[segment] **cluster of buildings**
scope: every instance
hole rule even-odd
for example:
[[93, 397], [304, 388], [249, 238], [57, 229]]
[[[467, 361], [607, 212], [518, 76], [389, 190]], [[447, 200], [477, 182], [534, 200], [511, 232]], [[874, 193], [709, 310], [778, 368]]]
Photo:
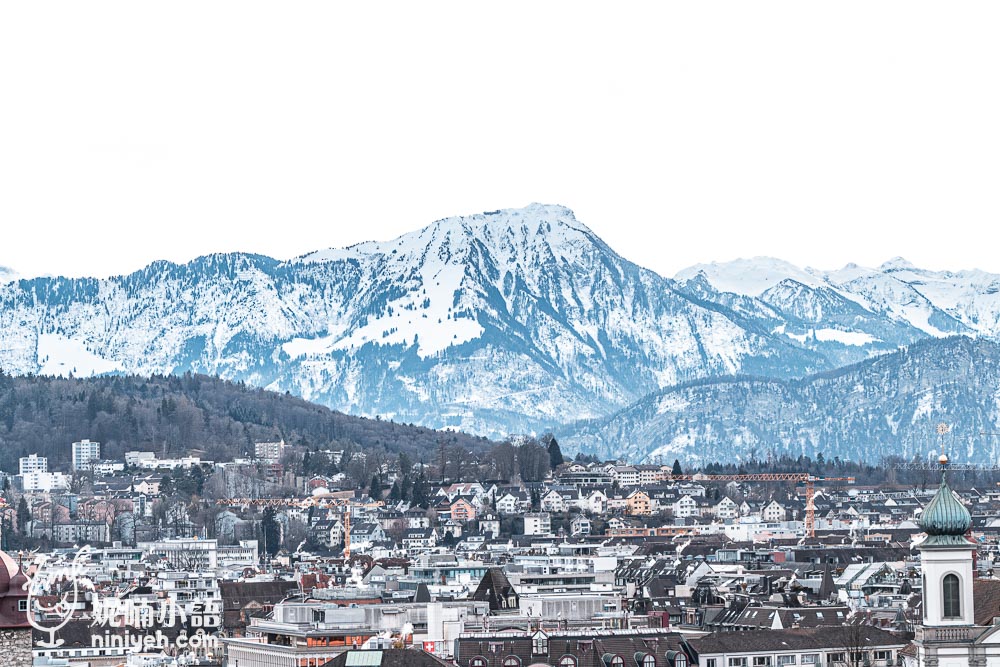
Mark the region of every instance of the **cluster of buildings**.
[[[30, 526], [12, 526], [13, 502], [4, 509], [5, 529], [42, 537], [51, 545], [44, 554], [0, 556], [0, 645], [29, 646], [33, 664], [148, 667], [201, 664], [231, 667], [349, 667], [403, 665], [496, 667], [986, 667], [999, 663], [1000, 578], [994, 578], [1000, 544], [1000, 495], [992, 489], [955, 492], [945, 484], [924, 491], [814, 482], [808, 491], [793, 485], [677, 476], [667, 467], [566, 463], [541, 482], [474, 480], [429, 484], [422, 505], [350, 488], [343, 476], [302, 478], [298, 494], [201, 499], [198, 522], [183, 502], [151, 517], [165, 475], [178, 469], [225, 470], [197, 457], [164, 461], [147, 452], [129, 452], [121, 470], [98, 474], [100, 446], [75, 442], [73, 465], [85, 466], [93, 494], [29, 489], [25, 476], [50, 474], [44, 457], [25, 457], [13, 488], [31, 511]], [[255, 468], [266, 476], [286, 460], [287, 444], [259, 443]]]

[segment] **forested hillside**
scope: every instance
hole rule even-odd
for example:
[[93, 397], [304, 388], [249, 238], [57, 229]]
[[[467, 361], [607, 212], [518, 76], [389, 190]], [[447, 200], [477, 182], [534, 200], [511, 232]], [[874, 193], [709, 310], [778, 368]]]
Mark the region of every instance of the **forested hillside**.
[[[873, 464], [888, 456], [933, 463], [943, 448], [955, 462], [995, 466], [1000, 460], [1000, 351], [998, 342], [981, 338], [955, 337], [920, 341], [901, 350], [837, 370], [797, 380], [745, 377], [724, 378], [689, 383], [654, 393], [606, 420], [584, 423], [556, 434], [568, 451], [584, 451], [602, 456], [624, 456], [633, 461], [681, 458], [690, 463], [732, 462], [740, 463], [780, 456], [816, 458], [820, 452], [827, 457]], [[937, 428], [942, 422], [951, 428], [946, 437], [938, 437]]]
[[181, 455], [193, 449], [202, 450], [206, 459], [224, 461], [250, 453], [253, 442], [282, 439], [288, 443], [319, 447], [381, 449], [390, 452], [405, 451], [415, 458], [432, 457], [442, 444], [459, 446], [467, 450], [484, 450], [491, 444], [488, 440], [463, 434], [345, 415], [289, 395], [262, 390], [204, 375], [162, 376], [118, 376], [81, 379], [32, 376], [14, 377], [0, 373], [0, 469], [16, 472], [19, 457], [32, 453], [47, 456], [54, 470], [68, 466], [71, 442], [85, 438], [101, 442], [105, 458], [121, 458], [127, 449], [155, 450], [159, 456]]

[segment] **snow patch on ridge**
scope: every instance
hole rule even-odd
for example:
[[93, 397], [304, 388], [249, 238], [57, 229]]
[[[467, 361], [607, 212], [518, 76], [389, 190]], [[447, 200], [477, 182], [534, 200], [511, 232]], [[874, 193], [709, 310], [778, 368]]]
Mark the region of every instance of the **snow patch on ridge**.
[[76, 377], [86, 377], [123, 370], [116, 361], [108, 360], [90, 351], [83, 342], [69, 338], [61, 334], [39, 334], [37, 348], [37, 358], [40, 374], [66, 377], [71, 374]]
[[685, 398], [674, 395], [666, 395], [659, 400], [656, 410], [658, 414], [664, 414], [668, 412], [682, 412], [690, 406], [690, 402]]
[[837, 342], [844, 345], [859, 346], [864, 346], [881, 340], [867, 333], [852, 331], [845, 331], [829, 328], [825, 328], [814, 331], [815, 339], [825, 342]]

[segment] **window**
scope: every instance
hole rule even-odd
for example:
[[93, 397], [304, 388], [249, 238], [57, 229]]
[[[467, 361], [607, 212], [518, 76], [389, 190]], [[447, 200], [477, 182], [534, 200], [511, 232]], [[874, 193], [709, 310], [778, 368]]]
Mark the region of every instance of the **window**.
[[845, 654], [841, 652], [839, 653], [832, 653], [828, 654], [828, 663], [843, 663]]
[[558, 664], [559, 667], [577, 667], [577, 662], [575, 657], [570, 655], [564, 655], [560, 660]]
[[728, 667], [746, 667], [747, 663], [747, 659], [744, 657], [737, 658], [729, 658], [728, 663]]
[[857, 664], [862, 664], [864, 661], [866, 653], [864, 652], [851, 652], [851, 659], [852, 663]]
[[488, 662], [484, 657], [478, 656], [473, 658], [470, 662], [470, 667], [487, 667]]
[[532, 642], [532, 653], [536, 655], [540, 655], [548, 653], [548, 636], [541, 632], [537, 632], [533, 637]]
[[771, 667], [772, 662], [771, 660], [771, 656], [755, 656], [753, 659], [753, 667]]
[[891, 650], [878, 650], [874, 652], [874, 660], [879, 661], [884, 661], [889, 664], [893, 658]]
[[960, 592], [960, 582], [958, 576], [954, 574], [949, 574], [944, 577], [942, 584], [943, 590], [943, 616], [946, 618], [957, 618], [961, 616]]
[[705, 667], [717, 667], [717, 663], [715, 658], [711, 658], [706, 660], [706, 664]]
[[[921, 575], [921, 592], [924, 596], [928, 590], [926, 578], [926, 574], [925, 573]], [[924, 620], [927, 620], [929, 610], [927, 605], [923, 605], [923, 616]]]
[[[687, 667], [687, 656], [683, 653], [678, 652], [674, 659], [674, 667]], [[647, 658], [653, 658], [653, 656], [647, 656]], [[655, 665], [655, 658], [653, 661], [653, 665]]]
[[490, 652], [496, 653], [502, 650], [503, 646], [502, 642], [489, 642], [489, 648]]
[[819, 662], [818, 658], [818, 654], [803, 654], [801, 657], [801, 665], [813, 665]]
[[515, 656], [509, 656], [504, 659], [503, 664], [502, 662], [503, 667], [520, 667], [521, 663], [520, 659]]
[[777, 658], [777, 667], [784, 667], [796, 664], [796, 655], [778, 655]]
[[24, 599], [18, 601], [18, 612], [28, 612], [28, 601]]
[[611, 660], [610, 667], [624, 667], [624, 659], [619, 655], [614, 655]]
[[646, 654], [642, 659], [642, 663], [641, 667], [656, 667], [656, 659], [654, 655], [650, 654]]

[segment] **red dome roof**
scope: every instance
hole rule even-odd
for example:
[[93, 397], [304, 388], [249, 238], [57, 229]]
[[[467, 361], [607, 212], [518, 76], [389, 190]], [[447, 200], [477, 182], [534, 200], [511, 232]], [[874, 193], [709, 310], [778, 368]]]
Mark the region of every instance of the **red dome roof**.
[[0, 597], [6, 596], [10, 589], [10, 585], [13, 578], [20, 573], [20, 568], [17, 561], [4, 551], [0, 551]]

